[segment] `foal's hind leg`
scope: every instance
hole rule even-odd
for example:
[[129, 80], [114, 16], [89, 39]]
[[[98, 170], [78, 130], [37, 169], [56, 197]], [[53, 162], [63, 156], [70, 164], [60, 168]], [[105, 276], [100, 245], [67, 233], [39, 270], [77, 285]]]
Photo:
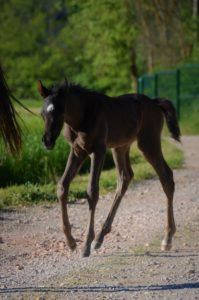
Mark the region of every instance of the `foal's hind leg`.
[[116, 148], [118, 149], [113, 149], [113, 156], [116, 167], [118, 172], [118, 176], [117, 187], [115, 196], [113, 204], [109, 213], [106, 220], [103, 225], [101, 231], [98, 236], [96, 240], [96, 243], [94, 248], [96, 249], [100, 248], [101, 244], [103, 243], [104, 237], [107, 234], [111, 231], [111, 226], [122, 198], [124, 195], [133, 176], [133, 172], [131, 168], [129, 157], [129, 146], [124, 146], [126, 147]]
[[[172, 246], [172, 238], [176, 231], [173, 209], [173, 199], [175, 186], [173, 178], [173, 172], [169, 167], [164, 159], [161, 149], [160, 140], [152, 140], [148, 139], [138, 140], [138, 145], [141, 151], [142, 151], [146, 158], [156, 171], [158, 175], [164, 191], [167, 197], [167, 220], [164, 239], [162, 240], [161, 249], [164, 250], [170, 250]], [[145, 141], [151, 141], [148, 143]]]

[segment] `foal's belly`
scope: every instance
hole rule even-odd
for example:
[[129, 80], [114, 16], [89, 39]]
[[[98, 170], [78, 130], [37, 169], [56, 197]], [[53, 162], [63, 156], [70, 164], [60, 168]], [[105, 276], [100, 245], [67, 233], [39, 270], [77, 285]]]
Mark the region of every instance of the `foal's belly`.
[[108, 128], [107, 137], [107, 147], [112, 148], [119, 147], [123, 145], [132, 143], [136, 139], [138, 132], [140, 128], [141, 120], [141, 111], [140, 102], [134, 100], [133, 95], [125, 95], [111, 101], [107, 101], [105, 107], [104, 105], [105, 118], [107, 122], [107, 130]]
[[122, 146], [126, 144], [130, 144], [136, 139], [138, 131], [139, 131], [140, 123], [140, 118], [137, 116], [133, 118], [131, 114], [130, 117], [128, 113], [126, 115], [122, 114], [118, 114], [116, 119], [115, 119], [108, 123], [107, 144], [108, 148], [114, 148]]

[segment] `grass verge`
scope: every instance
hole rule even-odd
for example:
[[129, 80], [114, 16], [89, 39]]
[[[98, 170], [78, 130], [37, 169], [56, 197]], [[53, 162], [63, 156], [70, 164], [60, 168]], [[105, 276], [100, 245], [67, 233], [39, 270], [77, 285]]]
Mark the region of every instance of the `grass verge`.
[[[27, 182], [26, 184], [20, 185], [13, 185], [9, 187], [3, 188], [0, 189], [0, 208], [12, 206], [24, 206], [36, 204], [41, 203], [52, 203], [56, 201], [56, 185], [52, 183], [53, 184], [47, 184], [41, 185]], [[155, 174], [154, 170], [150, 165], [143, 157], [139, 152], [136, 145], [133, 145], [131, 152], [131, 159], [132, 165], [135, 175], [134, 181], [140, 181], [140, 180], [152, 178]], [[164, 155], [169, 165], [173, 168], [179, 168], [183, 163], [184, 159], [183, 152], [167, 139], [163, 139], [162, 143]], [[86, 188], [89, 174], [85, 174], [83, 175], [78, 175], [72, 183], [71, 186], [69, 196], [69, 201], [73, 202], [77, 199], [86, 197]], [[116, 184], [116, 172], [115, 168], [103, 171], [101, 176], [100, 183], [100, 193], [103, 194], [114, 191]], [[134, 157], [137, 157], [135, 162]]]

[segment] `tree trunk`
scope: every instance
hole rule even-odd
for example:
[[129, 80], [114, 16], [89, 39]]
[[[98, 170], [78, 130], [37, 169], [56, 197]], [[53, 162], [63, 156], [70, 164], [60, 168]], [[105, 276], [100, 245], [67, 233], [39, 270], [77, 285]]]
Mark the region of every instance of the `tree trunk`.
[[130, 67], [132, 79], [133, 85], [133, 92], [137, 93], [138, 91], [138, 74], [136, 62], [136, 53], [135, 48], [132, 48], [131, 57], [131, 67]]

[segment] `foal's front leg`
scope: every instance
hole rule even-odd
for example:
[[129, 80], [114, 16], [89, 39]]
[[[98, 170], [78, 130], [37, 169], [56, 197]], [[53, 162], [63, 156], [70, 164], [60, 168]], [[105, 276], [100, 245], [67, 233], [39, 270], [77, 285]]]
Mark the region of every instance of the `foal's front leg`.
[[76, 242], [71, 233], [71, 227], [68, 216], [67, 205], [66, 201], [67, 201], [69, 187], [71, 182], [77, 173], [82, 164], [87, 156], [86, 152], [82, 150], [77, 153], [75, 153], [73, 149], [71, 149], [66, 166], [65, 170], [61, 179], [58, 184], [57, 191], [57, 195], [61, 205], [62, 222], [64, 234], [65, 234], [68, 244], [71, 250], [74, 250], [76, 247]]
[[90, 179], [88, 184], [87, 193], [89, 206], [89, 210], [90, 216], [88, 224], [86, 236], [86, 240], [83, 248], [82, 255], [84, 257], [90, 256], [90, 252], [91, 244], [95, 237], [94, 227], [94, 223], [95, 211], [99, 196], [99, 179], [103, 165], [104, 160], [106, 152], [106, 147], [104, 146], [99, 146], [97, 150], [93, 153], [92, 152], [91, 161]]
[[111, 227], [115, 216], [121, 201], [127, 189], [130, 182], [133, 177], [133, 171], [132, 171], [130, 162], [129, 157], [129, 148], [130, 147], [126, 146], [125, 147], [117, 148], [118, 149], [113, 149], [113, 156], [114, 160], [118, 173], [118, 179], [116, 192], [113, 204], [107, 217], [98, 236], [97, 237], [94, 249], [98, 249], [100, 248], [106, 234], [107, 234], [111, 231]]

